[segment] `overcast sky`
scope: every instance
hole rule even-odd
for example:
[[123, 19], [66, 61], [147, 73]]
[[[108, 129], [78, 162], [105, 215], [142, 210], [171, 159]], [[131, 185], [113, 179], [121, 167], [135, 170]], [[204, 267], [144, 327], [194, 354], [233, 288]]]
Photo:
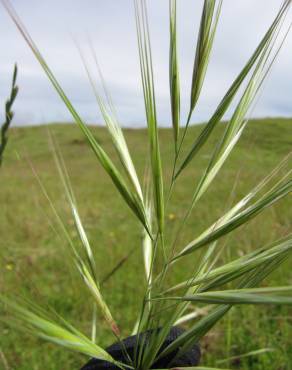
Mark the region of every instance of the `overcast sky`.
[[[100, 123], [101, 121], [95, 101], [74, 41], [77, 39], [87, 59], [91, 58], [88, 46], [89, 38], [93, 43], [121, 122], [126, 126], [140, 126], [145, 122], [139, 68], [133, 7], [133, 0], [11, 0], [23, 22], [80, 114], [90, 123]], [[193, 122], [201, 122], [207, 119], [214, 110], [223, 94], [249, 57], [273, 19], [282, 1], [278, 0], [224, 0], [222, 15], [204, 88], [199, 103], [199, 107], [193, 116]], [[2, 105], [8, 93], [13, 64], [16, 60], [19, 66], [19, 78], [20, 94], [15, 106], [15, 124], [37, 124], [43, 122], [72, 120], [4, 9], [0, 7], [0, 101]], [[160, 125], [168, 125], [170, 118], [168, 82], [168, 0], [148, 0], [159, 118]], [[265, 86], [264, 92], [253, 114], [255, 116], [292, 116], [292, 33], [291, 33]], [[179, 51], [182, 92], [182, 107], [184, 115], [188, 107], [190, 84], [200, 14], [202, 7], [202, 0], [178, 0]], [[292, 20], [291, 12], [287, 20]]]

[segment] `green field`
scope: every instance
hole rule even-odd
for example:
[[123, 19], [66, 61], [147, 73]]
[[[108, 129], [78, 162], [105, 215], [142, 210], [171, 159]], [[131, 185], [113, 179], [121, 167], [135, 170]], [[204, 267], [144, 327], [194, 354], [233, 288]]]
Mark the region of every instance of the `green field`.
[[[28, 295], [37, 303], [50, 306], [76, 326], [89, 333], [92, 304], [80, 278], [68, 259], [66, 240], [55, 222], [47, 200], [44, 196], [30, 166], [34, 168], [46, 188], [53, 203], [76, 241], [70, 211], [49, 149], [47, 127], [41, 126], [32, 128], [15, 128], [11, 130], [8, 148], [0, 175], [1, 182], [0, 201], [1, 206], [0, 219], [1, 246], [0, 251], [0, 290], [17, 295]], [[133, 252], [121, 269], [103, 286], [103, 292], [126, 337], [130, 333], [138, 314], [139, 298], [143, 290], [144, 281], [140, 237], [140, 227], [97, 162], [77, 127], [57, 124], [50, 127], [62, 150], [69, 171], [82, 218], [94, 250], [101, 280], [124, 257]], [[207, 366], [228, 367], [234, 369], [292, 370], [292, 310], [286, 307], [245, 307], [235, 308], [219, 325], [215, 327], [201, 343], [203, 352], [202, 365]], [[292, 119], [274, 119], [251, 121], [238, 145], [209, 190], [194, 210], [185, 231], [181, 246], [213, 222], [222, 212], [256, 185], [292, 149]], [[9, 317], [0, 310], [0, 369], [6, 370], [4, 356], [10, 369], [25, 370], [76, 370], [86, 361], [85, 357], [77, 355], [14, 330], [9, 325]], [[240, 255], [242, 251], [260, 247], [292, 231], [292, 197], [288, 197], [224, 240], [226, 246], [224, 259]], [[176, 195], [167, 211], [167, 226], [169, 233], [183, 214], [191, 194], [210, 155], [210, 149], [223, 127], [222, 124], [206, 147], [188, 168], [176, 185]], [[142, 177], [147, 151], [146, 130], [126, 130], [126, 135], [138, 172]], [[164, 129], [160, 131], [165, 182], [169, 183], [173, 156], [171, 130]], [[264, 284], [285, 285], [292, 284], [291, 259]], [[263, 348], [274, 348], [274, 352], [218, 365], [216, 361], [227, 357], [239, 355]], [[93, 128], [95, 135], [109, 154], [116, 156], [105, 128]], [[173, 278], [180, 282], [188, 270], [192, 269], [196, 261], [190, 257], [185, 259]], [[98, 328], [98, 340], [101, 345], [109, 345], [113, 340], [101, 319]], [[200, 129], [200, 125], [190, 128], [186, 148]]]

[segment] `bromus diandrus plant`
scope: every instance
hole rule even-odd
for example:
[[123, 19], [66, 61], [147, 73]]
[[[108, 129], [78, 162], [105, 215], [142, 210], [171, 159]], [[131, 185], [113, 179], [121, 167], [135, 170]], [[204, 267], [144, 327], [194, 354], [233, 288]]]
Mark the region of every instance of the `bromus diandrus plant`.
[[[169, 73], [170, 100], [173, 134], [173, 168], [170, 184], [165, 181], [161, 156], [150, 37], [146, 0], [133, 0], [135, 14], [139, 55], [149, 143], [149, 167], [145, 171], [145, 186], [142, 186], [120, 125], [101, 74], [103, 93], [96, 87], [85, 59], [84, 63], [100, 109], [121, 165], [116, 165], [76, 111], [9, 1], [1, 0], [3, 4], [60, 97], [87, 140], [98, 160], [137, 220], [137, 227], [141, 229], [145, 276], [145, 292], [133, 331], [141, 341], [137, 341], [134, 353], [130, 356], [123, 344], [120, 329], [111, 312], [110, 301], [106, 303], [98, 277], [94, 249], [90, 244], [83, 226], [65, 164], [58, 146], [50, 139], [56, 164], [71, 210], [81, 247], [74, 244], [52, 203], [52, 209], [69, 246], [72, 259], [91, 297], [93, 314], [91, 338], [82, 333], [56, 314], [46, 311], [27, 301], [17, 301], [0, 295], [3, 305], [15, 314], [14, 325], [55, 343], [97, 359], [109, 362], [119, 367], [146, 370], [171, 353], [176, 354], [167, 365], [168, 368], [207, 334], [235, 305], [244, 304], [264, 305], [269, 304], [292, 304], [292, 286], [276, 287], [260, 287], [261, 283], [292, 254], [292, 235], [288, 234], [266, 246], [254, 245], [251, 251], [224, 264], [220, 258], [227, 236], [291, 193], [292, 186], [290, 154], [252, 190], [238, 202], [225, 211], [212, 225], [206, 225], [205, 231], [192, 237], [186, 245], [182, 243], [185, 226], [198, 202], [202, 200], [243, 133], [265, 80], [278, 56], [291, 27], [285, 23], [291, 4], [291, 0], [284, 0], [271, 25], [198, 136], [191, 139], [191, 147], [186, 147], [186, 138], [193, 113], [198, 105], [221, 16], [223, 0], [204, 0], [195, 53], [187, 120], [183, 122], [180, 111], [180, 89], [177, 26], [177, 0], [169, 0], [169, 28], [170, 34]], [[196, 166], [197, 155], [210, 138], [214, 139], [214, 131], [229, 109], [233, 109], [231, 117], [225, 124], [223, 135], [217, 137], [207, 165], [201, 177], [194, 183], [193, 194], [174, 234], [166, 227], [165, 214], [175, 194], [177, 181], [183, 181], [182, 173], [188, 166]], [[98, 345], [96, 310], [101, 313], [109, 329], [120, 343], [127, 361], [118, 361]], [[177, 265], [183, 266], [185, 257], [193, 260], [193, 269], [188, 272], [188, 279], [174, 284], [170, 278]], [[182, 323], [191, 323], [187, 330], [166, 346], [164, 344], [172, 326]], [[40, 183], [45, 196], [49, 199], [44, 186]], [[148, 337], [141, 335], [147, 330]], [[189, 312], [195, 304], [197, 309]], [[241, 247], [234, 244], [233, 249]]]

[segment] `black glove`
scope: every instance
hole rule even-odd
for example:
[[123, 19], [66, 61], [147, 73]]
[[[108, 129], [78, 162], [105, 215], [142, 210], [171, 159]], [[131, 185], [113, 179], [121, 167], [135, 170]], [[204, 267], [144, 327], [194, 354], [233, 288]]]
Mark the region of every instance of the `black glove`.
[[[158, 360], [152, 365], [151, 369], [166, 369], [170, 367], [190, 367], [198, 365], [201, 357], [200, 348], [198, 345], [193, 345], [191, 349], [178, 358], [175, 358], [179, 349], [177, 349], [164, 357]], [[133, 360], [135, 348], [138, 339], [139, 343], [143, 342], [146, 347], [150, 335], [154, 330], [150, 330], [143, 333], [141, 333], [139, 337], [136, 335], [128, 337], [122, 341], [129, 357]], [[80, 370], [121, 370], [116, 366], [109, 362], [96, 359], [92, 359]], [[121, 344], [118, 342], [105, 349], [116, 361], [129, 364], [129, 360], [122, 349]], [[169, 345], [182, 334], [183, 334], [184, 330], [178, 327], [172, 327], [167, 337], [159, 351], [158, 355]]]

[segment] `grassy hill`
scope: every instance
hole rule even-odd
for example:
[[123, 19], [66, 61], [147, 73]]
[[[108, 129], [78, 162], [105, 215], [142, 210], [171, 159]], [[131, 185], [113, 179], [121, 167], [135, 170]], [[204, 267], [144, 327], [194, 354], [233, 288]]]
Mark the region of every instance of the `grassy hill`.
[[[65, 238], [54, 220], [54, 216], [32, 170], [32, 166], [47, 189], [49, 196], [75, 240], [73, 222], [48, 144], [47, 127], [41, 126], [12, 129], [3, 167], [0, 171], [1, 190], [0, 195], [0, 284], [1, 290], [17, 295], [28, 295], [38, 303], [51, 306], [72, 323], [89, 333], [92, 305], [79, 277], [69, 261]], [[140, 228], [105, 174], [76, 126], [58, 124], [49, 126], [62, 150], [70, 175], [83, 220], [94, 250], [101, 280], [114, 267], [117, 262], [132, 252], [126, 263], [103, 287], [104, 294], [123, 331], [124, 337], [130, 333], [137, 317], [139, 304], [138, 300], [144, 283], [140, 239]], [[235, 369], [292, 369], [292, 311], [284, 307], [248, 307], [236, 307], [223, 322], [213, 330], [202, 342], [204, 366], [228, 367]], [[235, 150], [212, 186], [194, 210], [185, 231], [183, 243], [215, 221], [219, 214], [256, 185], [292, 149], [292, 119], [265, 119], [251, 122]], [[11, 329], [5, 316], [0, 312], [3, 319], [0, 323], [0, 368], [6, 370], [1, 356], [5, 356], [9, 369], [26, 370], [74, 370], [87, 360], [83, 357]], [[292, 201], [288, 197], [225, 240], [226, 246], [222, 259], [240, 255], [242, 251], [260, 247], [292, 231]], [[187, 205], [188, 200], [210, 155], [210, 149], [218, 133], [224, 128], [222, 124], [207, 146], [189, 167], [176, 185], [176, 196], [167, 212], [167, 229], [172, 231]], [[146, 130], [126, 130], [126, 135], [138, 172], [142, 176], [147, 151]], [[166, 173], [165, 184], [169, 182], [173, 154], [171, 150], [172, 132], [168, 129], [161, 129], [163, 167]], [[291, 259], [270, 278], [269, 284], [287, 285], [292, 283]], [[274, 352], [217, 365], [216, 361], [227, 357], [239, 355], [263, 348], [275, 348]], [[105, 129], [93, 127], [93, 131], [108, 153], [115, 156], [114, 150]], [[113, 340], [101, 319], [97, 334], [100, 345], [109, 345]], [[197, 262], [189, 258], [175, 272], [177, 281], [183, 279], [185, 272]], [[200, 130], [201, 126], [195, 126], [190, 129], [186, 143], [186, 148]]]

